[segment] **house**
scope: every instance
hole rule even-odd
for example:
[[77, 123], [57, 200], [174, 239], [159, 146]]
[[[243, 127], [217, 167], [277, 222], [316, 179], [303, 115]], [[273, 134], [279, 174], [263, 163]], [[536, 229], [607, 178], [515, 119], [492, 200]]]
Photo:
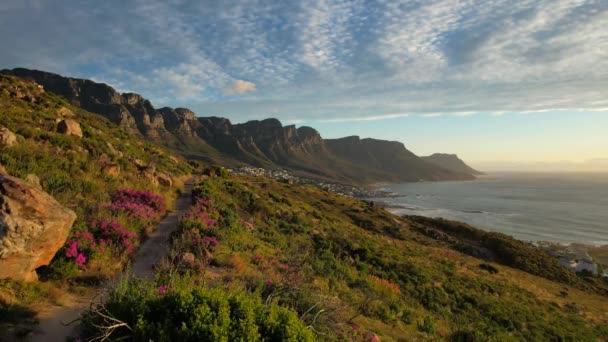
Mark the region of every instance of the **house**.
[[588, 271], [589, 272], [595, 275], [599, 274], [598, 270], [598, 266], [589, 255], [584, 256], [578, 260], [578, 262], [576, 266], [576, 272]]

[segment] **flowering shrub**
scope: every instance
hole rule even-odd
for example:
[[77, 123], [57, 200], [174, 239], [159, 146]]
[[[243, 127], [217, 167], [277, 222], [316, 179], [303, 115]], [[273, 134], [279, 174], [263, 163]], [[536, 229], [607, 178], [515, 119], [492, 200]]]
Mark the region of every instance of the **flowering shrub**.
[[87, 256], [89, 257], [96, 253], [104, 253], [106, 246], [105, 241], [97, 241], [92, 233], [87, 230], [83, 231], [76, 231], [71, 239], [66, 242], [66, 248], [64, 254], [66, 258], [73, 259], [77, 266], [84, 266], [87, 260]]
[[108, 207], [113, 213], [122, 213], [132, 218], [138, 219], [140, 222], [147, 223], [160, 220], [166, 212], [166, 205], [162, 196], [148, 191], [142, 191], [131, 189], [120, 189], [111, 196], [112, 203]]
[[[139, 242], [139, 235], [132, 230], [138, 231], [145, 229], [148, 225], [155, 224], [166, 212], [166, 206], [163, 198], [159, 195], [151, 192], [128, 189], [120, 189], [111, 196], [112, 203], [99, 205], [104, 209], [109, 209], [109, 218], [107, 213], [101, 215], [106, 217], [102, 219], [93, 220], [89, 226], [84, 229], [75, 231], [70, 239], [66, 242], [64, 255], [66, 259], [71, 260], [78, 266], [84, 266], [94, 255], [105, 253], [109, 248], [118, 253], [132, 254]], [[133, 219], [128, 222], [129, 229], [120, 223], [120, 218], [125, 217]]]
[[116, 246], [122, 251], [129, 253], [133, 252], [138, 243], [137, 234], [134, 233], [122, 227], [120, 223], [110, 220], [101, 220], [95, 224], [98, 230], [101, 237], [100, 242], [106, 243], [108, 241], [112, 242]]
[[72, 241], [68, 242], [69, 247], [67, 248], [65, 252], [65, 256], [68, 258], [74, 258], [75, 262], [78, 266], [82, 266], [86, 262], [86, 258], [82, 252], [78, 251], [78, 246], [79, 242], [78, 241], [70, 240]]
[[135, 203], [144, 205], [150, 207], [156, 211], [162, 214], [166, 213], [166, 205], [163, 197], [155, 193], [148, 191], [142, 191], [131, 189], [122, 189], [115, 192], [111, 197], [112, 203]]
[[[198, 198], [192, 206], [190, 210], [185, 213], [182, 219], [182, 225], [185, 228], [197, 228], [203, 231], [210, 231], [214, 230], [218, 228], [218, 221], [211, 217], [211, 213], [217, 215], [211, 207], [210, 200], [206, 199], [202, 199]], [[211, 236], [215, 236], [212, 233]]]
[[151, 222], [159, 220], [161, 218], [161, 214], [152, 208], [146, 205], [138, 203], [126, 202], [119, 202], [109, 205], [108, 207], [111, 211], [119, 213], [123, 213], [132, 218], [140, 220], [142, 222]]

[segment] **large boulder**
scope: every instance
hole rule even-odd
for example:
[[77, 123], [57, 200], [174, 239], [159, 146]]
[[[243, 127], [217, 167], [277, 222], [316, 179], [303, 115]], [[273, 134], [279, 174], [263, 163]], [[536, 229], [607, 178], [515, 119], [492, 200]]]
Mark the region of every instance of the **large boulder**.
[[77, 121], [69, 119], [64, 119], [59, 122], [57, 128], [58, 132], [67, 135], [71, 135], [79, 137], [82, 137], [83, 135], [80, 124]]
[[4, 127], [0, 127], [0, 148], [15, 145], [17, 142], [17, 138], [15, 134], [8, 129]]
[[48, 265], [58, 251], [64, 244], [76, 217], [74, 212], [64, 207], [51, 196], [35, 186], [30, 184], [23, 180], [3, 174], [0, 178], [0, 279], [5, 278], [32, 280], [37, 278], [35, 271], [38, 267]]

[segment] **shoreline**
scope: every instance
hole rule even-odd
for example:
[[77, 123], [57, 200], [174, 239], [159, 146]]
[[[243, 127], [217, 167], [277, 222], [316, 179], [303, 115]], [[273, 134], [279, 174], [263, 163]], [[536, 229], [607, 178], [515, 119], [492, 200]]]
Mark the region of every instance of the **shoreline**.
[[[446, 218], [437, 216], [437, 217], [426, 216], [418, 214], [408, 214], [414, 216], [420, 216], [432, 218], [436, 218], [463, 223], [478, 229], [486, 231], [493, 231], [502, 233], [510, 236], [515, 239], [529, 243], [544, 244], [556, 246], [566, 247], [575, 246], [583, 246], [589, 248], [608, 248], [608, 242], [602, 242], [596, 243], [575, 241], [567, 242], [559, 242], [543, 240], [531, 240], [518, 238], [513, 236], [509, 234], [504, 233], [498, 230], [494, 230], [484, 229], [467, 222]], [[402, 209], [414, 211], [416, 210], [411, 207], [406, 206], [398, 204], [393, 204], [382, 201], [373, 201], [376, 205], [386, 210], [395, 215], [400, 216], [404, 216], [404, 214], [401, 214], [390, 209]]]

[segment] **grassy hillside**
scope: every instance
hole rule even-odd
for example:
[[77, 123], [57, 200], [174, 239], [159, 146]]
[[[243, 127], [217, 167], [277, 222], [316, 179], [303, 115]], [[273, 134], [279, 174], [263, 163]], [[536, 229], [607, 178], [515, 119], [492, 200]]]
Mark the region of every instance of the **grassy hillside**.
[[[518, 340], [593, 341], [608, 337], [608, 299], [587, 288], [579, 289], [516, 269], [469, 256], [419, 231], [419, 222], [397, 217], [368, 203], [339, 196], [311, 187], [285, 184], [267, 179], [224, 175], [203, 180], [195, 189], [195, 206], [182, 223], [182, 230], [174, 239], [173, 259], [159, 275], [156, 285], [181, 293], [184, 279], [193, 287], [210, 288], [228, 288], [238, 292], [244, 290], [257, 294], [266, 302], [292, 308], [320, 341], [379, 338], [385, 341], [440, 340], [467, 341], [514, 341]], [[181, 324], [179, 320], [162, 323], [170, 330]]]
[[[132, 135], [102, 117], [71, 106], [58, 96], [45, 92], [33, 83], [0, 74], [0, 125], [17, 134], [17, 144], [0, 148], [0, 163], [10, 175], [24, 179], [39, 179], [40, 186], [64, 205], [77, 212], [77, 219], [66, 244], [48, 268], [38, 271], [43, 278], [57, 279], [45, 284], [27, 284], [2, 280], [0, 284], [0, 325], [7, 321], [24, 321], [19, 311], [28, 312], [26, 308], [34, 304], [58, 300], [64, 281], [86, 282], [97, 281], [113, 275], [125, 264], [140, 242], [155, 225], [175, 198], [185, 177], [192, 169], [186, 161]], [[58, 122], [66, 117], [80, 124], [83, 137], [58, 133]], [[152, 181], [158, 175], [170, 177], [174, 184], [170, 186]]]
[[[212, 177], [203, 178], [193, 191], [194, 205], [181, 221], [179, 231], [173, 238], [171, 256], [152, 282], [124, 278], [108, 295], [105, 304], [95, 307], [85, 322], [86, 334], [98, 335], [98, 326], [107, 324], [107, 313], [124, 322], [111, 335], [114, 339], [129, 335], [137, 340], [200, 340], [202, 336], [229, 341], [245, 336], [250, 340], [396, 341], [429, 340], [475, 341], [596, 341], [608, 338], [608, 298], [605, 291], [607, 284], [596, 278], [580, 278], [562, 269], [542, 251], [501, 234], [487, 233], [459, 223], [415, 217], [397, 217], [370, 203], [343, 197], [313, 187], [287, 184], [263, 178], [230, 175], [218, 168]], [[0, 75], [0, 125], [18, 134], [17, 144], [1, 149], [0, 162], [10, 174], [24, 179], [36, 174], [43, 189], [79, 214], [72, 233], [49, 268], [40, 271], [46, 281], [32, 284], [0, 280], [0, 332], [29, 321], [37, 304], [59, 302], [64, 291], [81, 291], [87, 285], [118, 274], [136, 249], [174, 200], [184, 176], [192, 171], [188, 163], [160, 148], [139, 139], [101, 117], [71, 106], [57, 96], [42, 91], [35, 84]], [[80, 137], [58, 133], [58, 122], [66, 117], [79, 123], [84, 136]], [[152, 182], [151, 175], [165, 175], [174, 178], [173, 187]]]

